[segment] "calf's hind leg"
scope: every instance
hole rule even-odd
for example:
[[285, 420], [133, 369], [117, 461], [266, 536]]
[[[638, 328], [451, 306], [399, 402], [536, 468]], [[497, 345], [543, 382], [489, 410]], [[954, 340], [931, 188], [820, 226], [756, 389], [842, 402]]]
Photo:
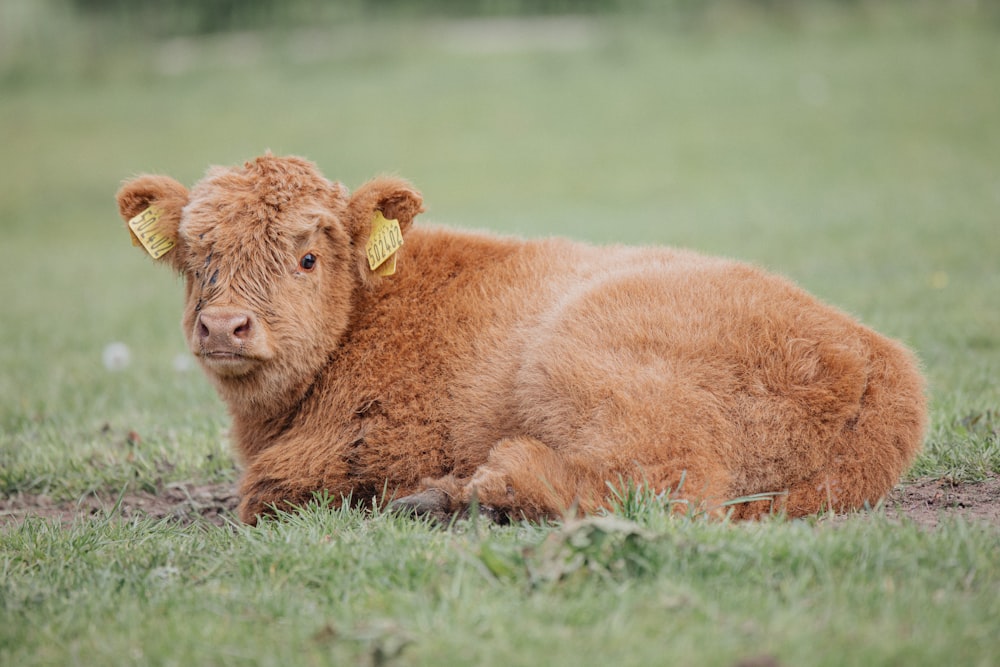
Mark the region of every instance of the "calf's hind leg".
[[602, 506], [607, 490], [600, 467], [591, 462], [576, 461], [573, 455], [558, 451], [533, 438], [516, 437], [503, 440], [493, 447], [486, 462], [469, 478], [462, 479], [451, 476], [424, 481], [425, 491], [395, 501], [395, 507], [421, 514], [454, 514], [463, 512], [474, 503], [478, 503], [481, 511], [497, 519], [534, 520], [559, 517], [573, 506], [588, 514]]
[[516, 437], [500, 441], [491, 451], [487, 460], [471, 477], [461, 478], [450, 476], [425, 481], [423, 491], [393, 502], [395, 509], [440, 517], [463, 513], [474, 504], [478, 504], [480, 512], [498, 521], [523, 520], [537, 521], [546, 518], [560, 518], [572, 509], [587, 515], [607, 506], [611, 491], [608, 484], [621, 484], [626, 478], [657, 491], [673, 490], [673, 510], [681, 513], [707, 511], [720, 517], [725, 513], [719, 502], [725, 500], [730, 480], [728, 472], [719, 467], [706, 466], [696, 457], [687, 456], [685, 465], [643, 465], [636, 460], [627, 470], [618, 468], [587, 454], [554, 449], [531, 437]]

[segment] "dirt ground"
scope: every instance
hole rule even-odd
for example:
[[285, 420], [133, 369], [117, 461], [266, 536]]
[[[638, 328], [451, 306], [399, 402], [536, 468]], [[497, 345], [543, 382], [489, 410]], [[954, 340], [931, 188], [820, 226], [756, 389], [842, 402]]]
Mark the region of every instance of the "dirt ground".
[[[1000, 475], [992, 474], [980, 483], [957, 483], [942, 479], [921, 479], [899, 485], [885, 501], [886, 515], [893, 519], [905, 518], [921, 526], [933, 528], [942, 517], [959, 516], [1000, 527]], [[134, 517], [166, 518], [186, 524], [202, 522], [221, 526], [237, 522], [234, 511], [238, 501], [235, 486], [231, 484], [196, 485], [179, 483], [167, 485], [157, 493], [141, 492], [128, 492], [122, 498], [116, 513], [126, 519]], [[55, 502], [44, 495], [16, 495], [0, 499], [0, 528], [17, 524], [34, 515], [68, 524], [77, 518], [105, 517], [114, 510], [118, 497], [111, 495], [88, 495], [76, 501]]]
[[953, 482], [946, 479], [920, 479], [897, 486], [885, 501], [886, 513], [889, 517], [904, 517], [920, 525], [934, 527], [942, 517], [962, 516], [972, 520], [979, 520], [1000, 527], [1000, 475], [992, 472], [984, 481], [976, 483]]
[[78, 518], [101, 518], [113, 513], [124, 518], [143, 517], [174, 520], [186, 524], [202, 521], [219, 526], [238, 522], [235, 512], [238, 501], [235, 485], [229, 483], [200, 485], [187, 483], [168, 484], [156, 493], [143, 491], [127, 492], [122, 496], [118, 507], [119, 499], [117, 494], [89, 494], [77, 500], [57, 502], [44, 495], [19, 494], [0, 499], [0, 526], [23, 522], [25, 518], [35, 516], [51, 519], [67, 524]]

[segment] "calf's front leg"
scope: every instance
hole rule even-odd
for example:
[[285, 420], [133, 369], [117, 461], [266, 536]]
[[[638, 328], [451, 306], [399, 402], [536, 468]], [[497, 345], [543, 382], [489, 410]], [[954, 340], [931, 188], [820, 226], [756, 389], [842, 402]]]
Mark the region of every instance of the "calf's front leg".
[[326, 491], [333, 502], [338, 503], [351, 493], [346, 462], [335, 452], [318, 452], [304, 443], [290, 442], [272, 446], [260, 454], [248, 465], [240, 484], [241, 501], [238, 510], [240, 520], [254, 526], [260, 516], [274, 515], [276, 511], [290, 512], [309, 503], [317, 492]]

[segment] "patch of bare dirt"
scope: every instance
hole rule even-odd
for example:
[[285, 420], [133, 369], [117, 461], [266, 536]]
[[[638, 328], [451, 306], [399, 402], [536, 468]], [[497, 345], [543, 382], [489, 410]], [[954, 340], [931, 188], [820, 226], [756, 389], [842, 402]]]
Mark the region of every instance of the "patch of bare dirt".
[[[44, 495], [20, 494], [0, 499], [0, 528], [21, 523], [28, 517], [37, 516], [68, 524], [78, 518], [103, 518], [112, 513], [123, 518], [144, 517], [174, 520], [184, 524], [203, 522], [216, 525], [238, 522], [235, 512], [238, 501], [235, 485], [230, 483], [204, 484], [177, 483], [168, 485], [157, 493], [143, 492], [128, 492], [122, 496], [116, 510], [117, 495], [90, 494], [75, 501], [56, 502]], [[943, 517], [959, 516], [1000, 527], [1000, 475], [992, 473], [981, 483], [964, 483], [943, 479], [926, 478], [900, 485], [885, 499], [885, 513], [889, 518], [904, 519], [933, 529]]]
[[238, 503], [236, 488], [232, 483], [208, 484], [175, 483], [167, 485], [157, 493], [141, 491], [128, 491], [119, 499], [117, 495], [103, 494], [88, 494], [75, 501], [56, 502], [44, 495], [19, 494], [0, 499], [0, 527], [22, 522], [28, 517], [37, 516], [67, 524], [78, 518], [104, 518], [111, 514], [127, 519], [137, 517], [174, 520], [186, 524], [202, 521], [221, 526], [229, 522], [238, 522], [234, 511]]
[[898, 518], [903, 517], [919, 525], [934, 527], [942, 517], [961, 516], [971, 520], [978, 520], [1000, 527], [1000, 475], [992, 472], [984, 481], [975, 483], [964, 483], [942, 478], [935, 479], [927, 478], [898, 486], [885, 500], [886, 516]]

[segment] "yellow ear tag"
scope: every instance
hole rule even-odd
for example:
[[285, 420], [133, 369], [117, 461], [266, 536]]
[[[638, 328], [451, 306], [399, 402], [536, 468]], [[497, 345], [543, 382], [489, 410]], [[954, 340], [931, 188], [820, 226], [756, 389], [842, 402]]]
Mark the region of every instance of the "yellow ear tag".
[[128, 225], [132, 238], [133, 245], [141, 244], [154, 259], [158, 259], [175, 247], [175, 240], [160, 231], [158, 225], [163, 213], [157, 206], [151, 206], [128, 221]]
[[384, 218], [382, 211], [376, 211], [369, 240], [366, 244], [366, 253], [371, 271], [381, 276], [392, 275], [396, 269], [396, 253], [403, 244], [403, 240], [401, 230], [397, 220]]

